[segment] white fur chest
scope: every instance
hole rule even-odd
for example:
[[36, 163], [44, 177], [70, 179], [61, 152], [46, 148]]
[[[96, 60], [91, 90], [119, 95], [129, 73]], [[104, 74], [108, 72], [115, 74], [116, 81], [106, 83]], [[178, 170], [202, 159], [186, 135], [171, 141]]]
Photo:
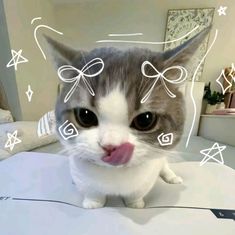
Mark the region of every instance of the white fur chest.
[[119, 195], [123, 196], [131, 194], [140, 191], [149, 191], [154, 184], [164, 163], [164, 158], [156, 159], [152, 159], [141, 164], [137, 166], [129, 167], [105, 167], [96, 165], [86, 161], [81, 160], [75, 157], [70, 157], [70, 164], [71, 174], [73, 179], [79, 190], [84, 191], [90, 191], [99, 192], [106, 195]]

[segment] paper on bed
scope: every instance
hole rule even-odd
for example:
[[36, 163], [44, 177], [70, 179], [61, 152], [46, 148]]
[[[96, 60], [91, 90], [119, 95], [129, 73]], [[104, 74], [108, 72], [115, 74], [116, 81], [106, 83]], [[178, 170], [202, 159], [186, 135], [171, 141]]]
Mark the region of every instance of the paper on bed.
[[[70, 177], [67, 158], [63, 156], [49, 154], [29, 153], [22, 153], [0, 163], [0, 197], [10, 197], [10, 199], [4, 200], [0, 200], [0, 227], [3, 234], [21, 234], [23, 235], [32, 234], [36, 235], [41, 234], [67, 234], [71, 235], [76, 234], [122, 234], [134, 235], [139, 234], [156, 234], [156, 232], [163, 234], [171, 234], [177, 230], [177, 234], [198, 234], [216, 234], [220, 234], [225, 232], [232, 235], [235, 231], [235, 224], [233, 220], [219, 220], [208, 210], [178, 209], [172, 209], [168, 208], [162, 209], [144, 209], [138, 210], [134, 209], [124, 208], [121, 200], [109, 200], [108, 206], [120, 206], [115, 208], [106, 207], [102, 209], [88, 210], [66, 204], [50, 202], [12, 200], [11, 198], [45, 199], [62, 201], [80, 206], [82, 197], [78, 193]], [[213, 163], [208, 163], [201, 167], [198, 162], [188, 162], [184, 163], [171, 164], [175, 171], [184, 178], [184, 185], [173, 185], [167, 184], [159, 180], [152, 191], [146, 198], [146, 207], [163, 206], [193, 206], [230, 209], [235, 209], [235, 171], [228, 167]], [[200, 222], [201, 226], [196, 225]]]

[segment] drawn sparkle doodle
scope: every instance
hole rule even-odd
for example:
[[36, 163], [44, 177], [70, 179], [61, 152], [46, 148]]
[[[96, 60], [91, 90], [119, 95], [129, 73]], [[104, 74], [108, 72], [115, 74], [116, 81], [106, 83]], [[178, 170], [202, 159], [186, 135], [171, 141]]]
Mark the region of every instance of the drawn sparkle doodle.
[[[221, 72], [221, 73], [217, 79], [216, 80], [216, 81], [220, 86], [222, 90], [222, 93], [225, 94], [227, 90], [231, 87], [232, 87], [232, 83], [229, 81], [225, 75], [225, 73], [224, 68]], [[225, 83], [220, 81], [222, 78], [225, 82], [226, 81], [227, 86], [226, 84], [225, 86]]]
[[34, 92], [31, 90], [31, 86], [29, 84], [28, 86], [28, 90], [25, 92], [27, 96], [29, 102], [31, 102], [32, 96]]

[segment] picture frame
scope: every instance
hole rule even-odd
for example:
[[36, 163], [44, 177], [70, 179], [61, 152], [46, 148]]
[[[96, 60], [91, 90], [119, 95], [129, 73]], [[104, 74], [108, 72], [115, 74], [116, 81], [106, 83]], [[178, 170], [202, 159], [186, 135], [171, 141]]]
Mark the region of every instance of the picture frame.
[[[168, 10], [168, 14], [167, 19], [165, 37], [165, 41], [170, 41], [174, 40], [173, 42], [168, 43], [164, 44], [164, 51], [175, 48], [191, 38], [204, 29], [212, 25], [215, 8], [195, 8], [191, 9], [172, 9]], [[195, 70], [205, 54], [206, 53], [209, 39], [209, 35], [208, 35], [198, 49], [191, 59], [187, 67], [188, 71], [188, 76], [187, 80], [192, 80]], [[203, 72], [204, 60], [195, 76], [195, 81], [201, 81], [202, 73]], [[185, 37], [180, 40], [175, 41], [174, 39], [180, 38], [189, 32], [193, 30], [197, 26], [199, 27], [189, 35]]]

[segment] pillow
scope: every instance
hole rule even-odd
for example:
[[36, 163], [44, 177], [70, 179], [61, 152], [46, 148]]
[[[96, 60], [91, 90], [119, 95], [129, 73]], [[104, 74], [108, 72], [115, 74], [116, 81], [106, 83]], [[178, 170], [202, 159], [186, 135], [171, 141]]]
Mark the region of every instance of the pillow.
[[9, 153], [6, 151], [2, 149], [0, 149], [0, 161], [5, 159], [9, 157]]
[[6, 110], [0, 109], [0, 124], [4, 123], [8, 123], [13, 122], [13, 118], [10, 111]]
[[[49, 135], [41, 137], [38, 137], [37, 132], [37, 130], [38, 122], [20, 121], [17, 122], [1, 124], [0, 125], [0, 149], [7, 151], [9, 155], [11, 155], [19, 152], [31, 150], [35, 148], [43, 146], [57, 141], [57, 139], [55, 135]], [[12, 151], [9, 147], [5, 148], [5, 144], [6, 144], [8, 140], [8, 136], [7, 133], [14, 134], [12, 133], [17, 130], [17, 138], [22, 141], [21, 142], [17, 144], [16, 143]]]

